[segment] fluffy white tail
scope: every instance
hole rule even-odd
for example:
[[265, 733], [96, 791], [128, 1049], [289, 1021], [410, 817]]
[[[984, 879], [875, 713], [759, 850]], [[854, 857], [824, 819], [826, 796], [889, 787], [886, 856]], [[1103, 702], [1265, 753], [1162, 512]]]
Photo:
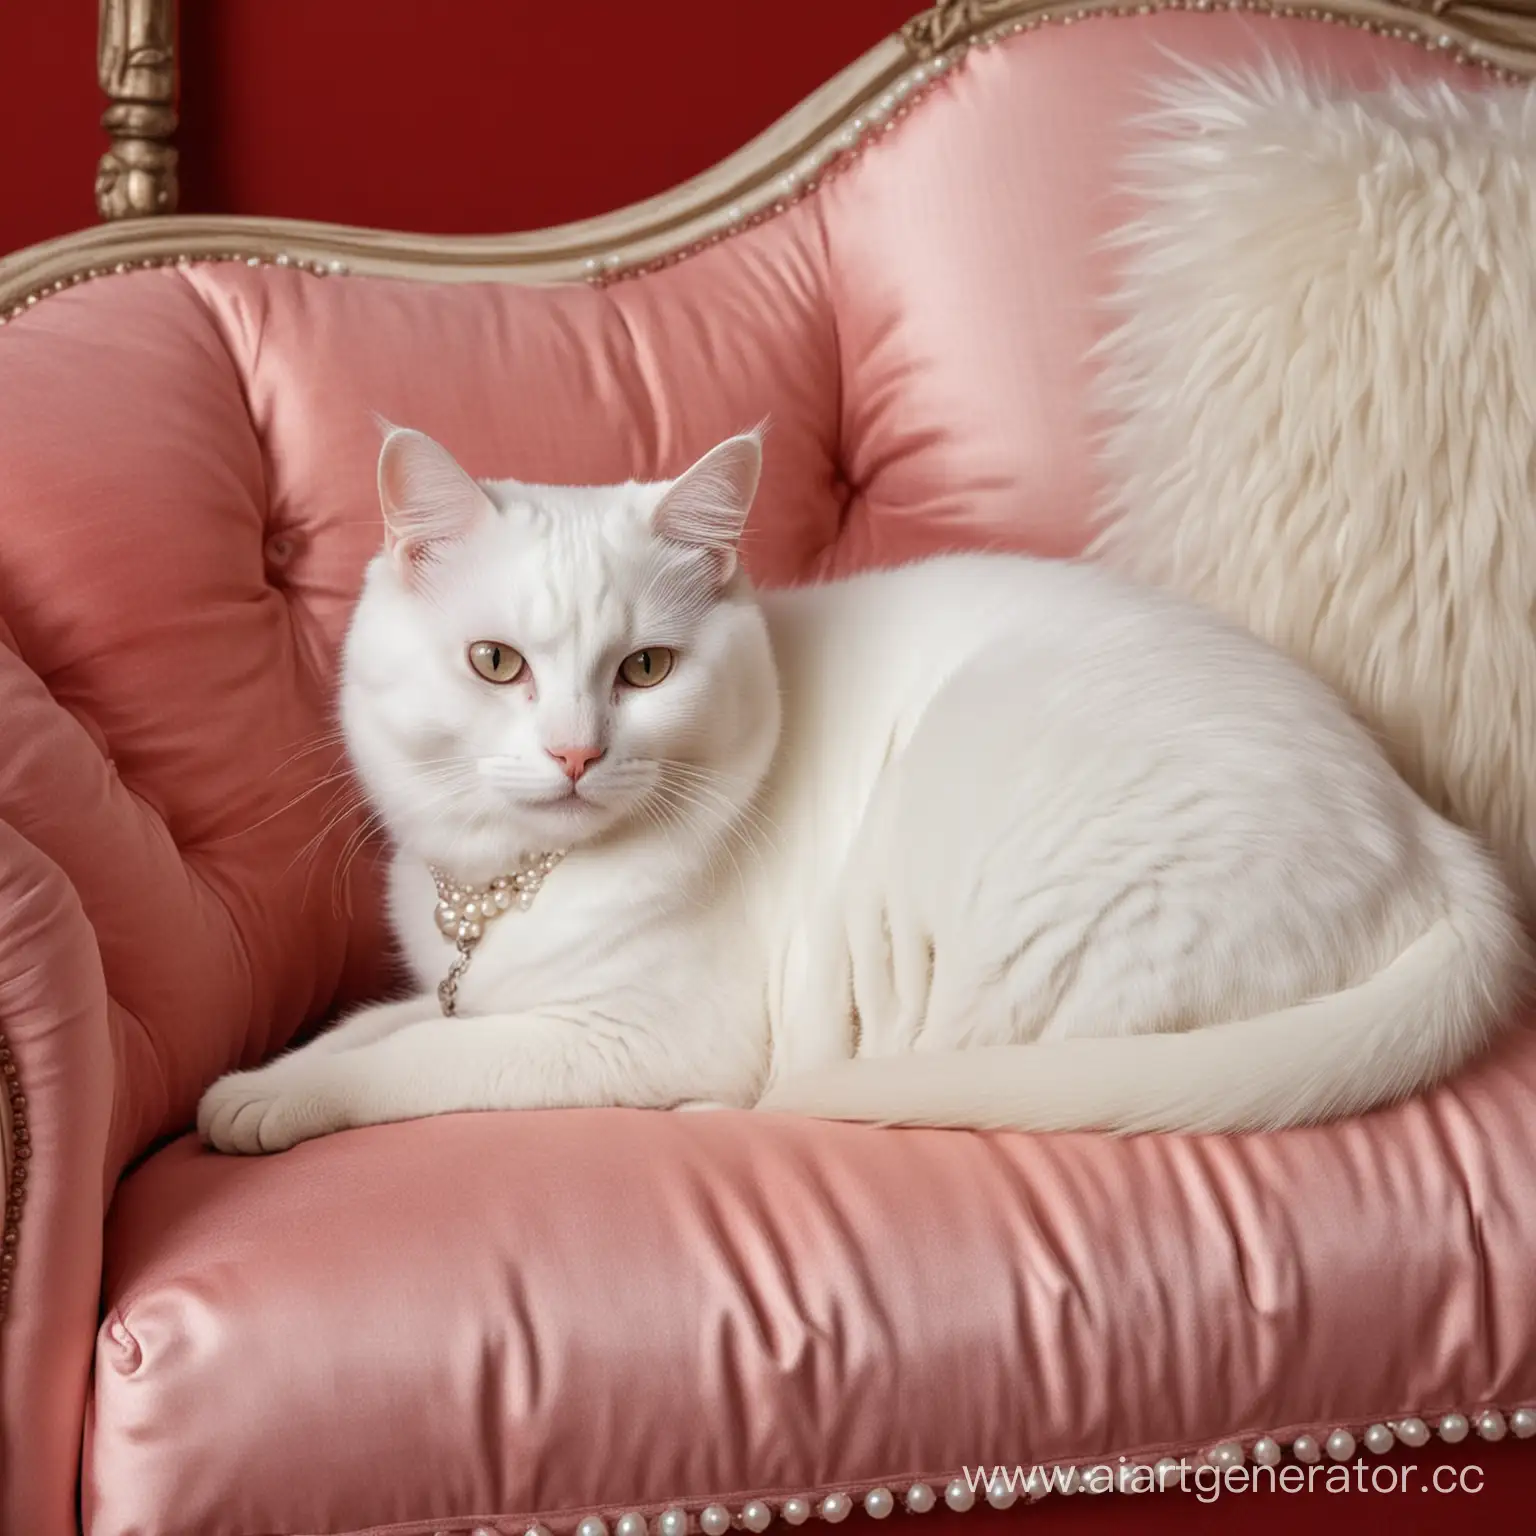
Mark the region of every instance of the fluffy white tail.
[[1001, 1129], [1223, 1132], [1257, 1130], [1321, 1121], [1403, 1098], [1448, 1074], [1481, 1048], [1507, 1017], [1525, 982], [1527, 951], [1507, 890], [1476, 850], [1458, 836], [1446, 862], [1450, 914], [1435, 922], [1385, 969], [1355, 987], [1260, 1017], [1172, 1034], [1099, 1038], [859, 1059], [772, 1085], [758, 1108], [877, 1123]]

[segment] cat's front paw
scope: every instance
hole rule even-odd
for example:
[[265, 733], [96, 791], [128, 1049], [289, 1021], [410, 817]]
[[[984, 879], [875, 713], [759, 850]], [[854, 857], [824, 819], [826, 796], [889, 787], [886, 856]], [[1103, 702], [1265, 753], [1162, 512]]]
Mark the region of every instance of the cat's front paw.
[[198, 1108], [197, 1129], [202, 1139], [212, 1148], [225, 1153], [254, 1154], [277, 1152], [346, 1126], [338, 1099], [320, 1079], [323, 1075], [268, 1069], [231, 1073], [217, 1080], [204, 1094]]

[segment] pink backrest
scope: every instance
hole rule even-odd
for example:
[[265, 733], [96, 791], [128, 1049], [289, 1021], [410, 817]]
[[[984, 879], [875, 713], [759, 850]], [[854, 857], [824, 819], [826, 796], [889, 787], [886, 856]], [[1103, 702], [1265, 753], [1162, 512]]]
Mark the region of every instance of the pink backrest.
[[975, 50], [837, 176], [765, 223], [643, 277], [593, 287], [421, 284], [226, 263], [108, 276], [48, 298], [0, 334], [0, 724], [0, 815], [69, 874], [96, 933], [113, 1012], [116, 1094], [109, 1176], [154, 1137], [187, 1122], [201, 1087], [225, 1067], [258, 1059], [343, 1003], [387, 985], [389, 968], [377, 897], [376, 851], [339, 767], [332, 714], [337, 648], [364, 564], [378, 545], [372, 411], [439, 436], [477, 475], [585, 482], [673, 474], [718, 438], [769, 416], [767, 471], [748, 537], [749, 566], [770, 583], [823, 576], [953, 547], [985, 545], [1064, 555], [1082, 547], [1094, 485], [1086, 365], [1110, 268], [1098, 238], [1128, 212], [1116, 178], [1150, 79], [1172, 68], [1166, 51], [1203, 61], [1249, 59], [1279, 48], [1356, 82], [1455, 69], [1436, 53], [1335, 26], [1240, 14], [1171, 13], [1046, 28]]

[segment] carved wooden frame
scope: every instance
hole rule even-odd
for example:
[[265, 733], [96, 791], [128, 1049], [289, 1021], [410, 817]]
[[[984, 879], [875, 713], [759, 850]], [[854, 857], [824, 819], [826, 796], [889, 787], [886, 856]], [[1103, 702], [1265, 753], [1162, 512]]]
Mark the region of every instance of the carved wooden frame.
[[[883, 131], [969, 49], [1032, 28], [1163, 10], [1240, 10], [1332, 22], [1414, 41], [1513, 81], [1536, 74], [1536, 0], [1329, 0], [1320, 6], [1275, 0], [939, 0], [822, 87], [746, 147], [696, 178], [653, 198], [593, 219], [529, 233], [482, 237], [437, 237], [263, 218], [176, 216], [175, 150], [169, 142], [176, 123], [175, 0], [100, 0], [99, 77], [110, 102], [103, 119], [113, 142], [98, 171], [96, 199], [107, 223], [0, 259], [0, 326], [60, 290], [112, 272], [186, 262], [224, 260], [291, 265], [320, 276], [351, 271], [439, 281], [500, 280], [527, 283], [574, 280], [604, 283], [672, 261], [766, 218], [812, 190], [871, 135]], [[12, 1050], [0, 1032], [0, 1189], [6, 1196], [5, 1223], [0, 1232], [0, 1319], [10, 1291], [30, 1149], [24, 1096]]]

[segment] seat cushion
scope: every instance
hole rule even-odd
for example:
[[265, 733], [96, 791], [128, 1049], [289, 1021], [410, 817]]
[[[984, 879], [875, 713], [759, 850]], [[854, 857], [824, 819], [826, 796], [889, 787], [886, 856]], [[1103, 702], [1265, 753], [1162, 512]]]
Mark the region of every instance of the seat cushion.
[[1244, 1437], [1352, 1430], [1387, 1420], [1536, 1402], [1536, 1225], [1527, 1216], [1536, 1180], [1536, 1035], [1521, 1031], [1495, 1060], [1421, 1101], [1335, 1128], [1232, 1139], [1002, 1135], [866, 1128], [739, 1112], [676, 1114], [611, 1110], [469, 1115], [343, 1133], [270, 1158], [227, 1159], [178, 1140], [124, 1182], [113, 1213], [85, 1496], [89, 1536], [249, 1536], [398, 1527], [398, 1536], [485, 1525], [519, 1533], [534, 1519], [567, 1533], [584, 1514], [688, 1508], [952, 1478], [966, 1466], [1148, 1459]]

